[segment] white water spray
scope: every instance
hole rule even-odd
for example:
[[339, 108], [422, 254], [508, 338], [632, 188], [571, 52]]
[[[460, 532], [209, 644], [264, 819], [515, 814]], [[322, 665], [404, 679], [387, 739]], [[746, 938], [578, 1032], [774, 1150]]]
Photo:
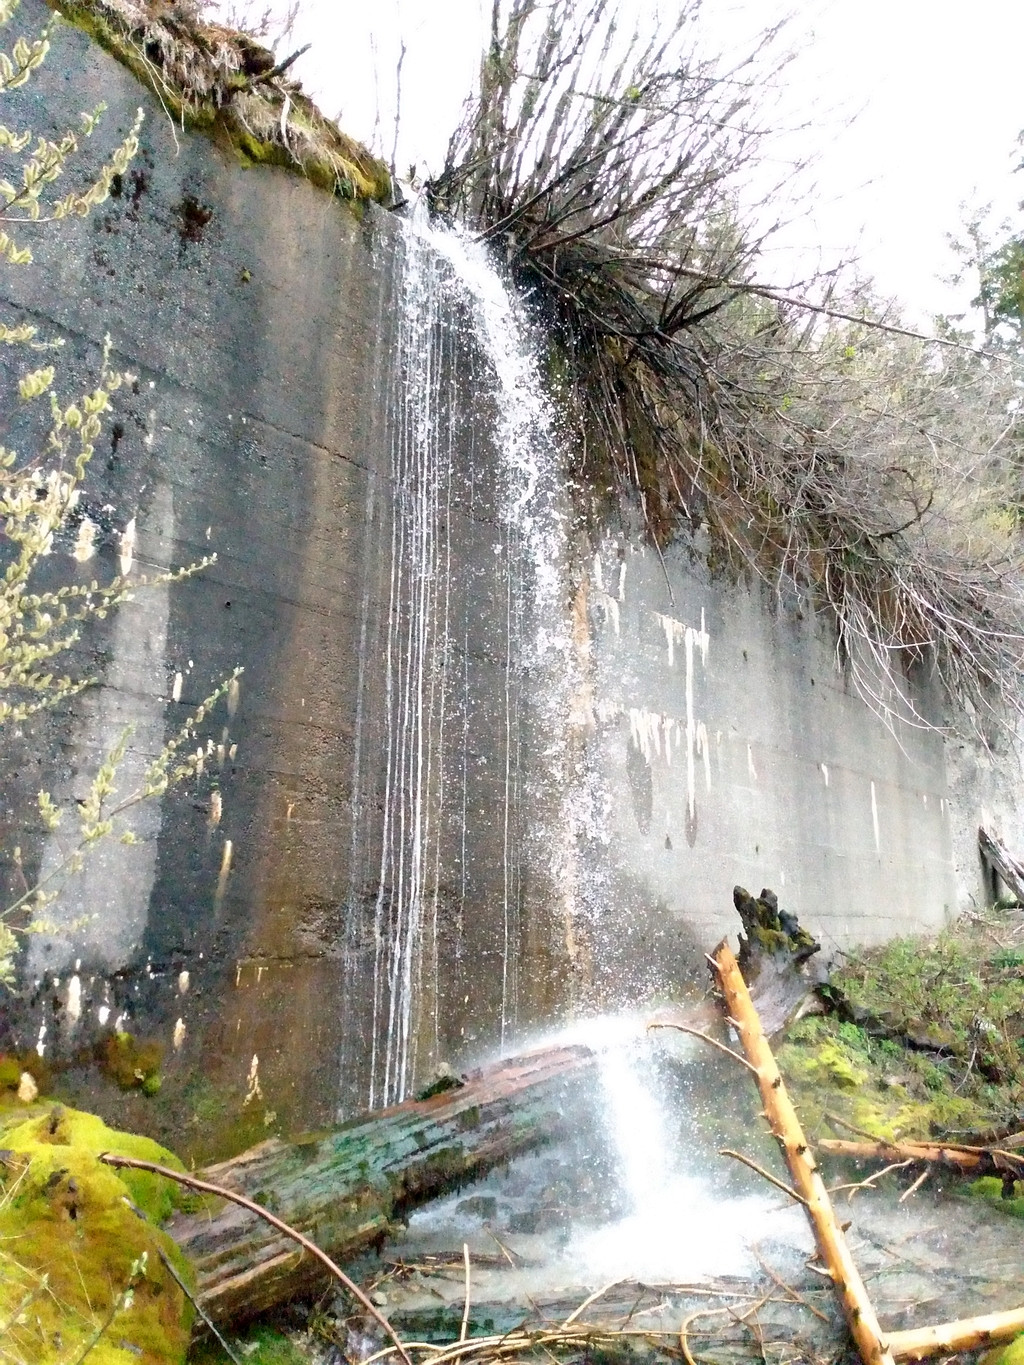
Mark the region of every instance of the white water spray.
[[[778, 1201], [764, 1193], [736, 1197], [713, 1189], [704, 1173], [688, 1170], [677, 1123], [673, 1124], [656, 1075], [650, 1046], [642, 1038], [642, 1025], [633, 1020], [633, 1036], [610, 1037], [597, 1055], [606, 1127], [617, 1160], [618, 1178], [626, 1206], [624, 1216], [594, 1231], [580, 1232], [571, 1242], [567, 1255], [589, 1280], [604, 1281], [619, 1277], [675, 1283], [725, 1274], [750, 1273], [755, 1267], [751, 1247], [764, 1237], [800, 1246], [807, 1242], [806, 1228], [798, 1211], [778, 1209]], [[630, 1021], [619, 1021], [624, 1032]]]

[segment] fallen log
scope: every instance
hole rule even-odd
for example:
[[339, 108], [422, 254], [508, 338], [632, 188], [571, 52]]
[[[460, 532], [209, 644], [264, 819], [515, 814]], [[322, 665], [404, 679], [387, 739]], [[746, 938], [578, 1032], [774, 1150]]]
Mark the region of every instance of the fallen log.
[[712, 957], [729, 1019], [739, 1033], [746, 1059], [755, 1071], [767, 1121], [783, 1152], [794, 1182], [795, 1194], [805, 1208], [813, 1230], [820, 1255], [832, 1279], [851, 1333], [865, 1365], [893, 1365], [893, 1357], [885, 1340], [874, 1309], [833, 1210], [829, 1196], [789, 1096], [739, 966], [727, 943], [723, 940]]
[[973, 1176], [998, 1175], [1003, 1181], [1005, 1198], [1013, 1197], [1015, 1180], [1024, 1178], [1024, 1155], [995, 1147], [968, 1147], [951, 1144], [921, 1142], [857, 1141], [834, 1139], [820, 1139], [817, 1144], [819, 1151], [838, 1156], [861, 1160], [872, 1159], [939, 1165]]
[[[340, 1263], [382, 1244], [411, 1210], [556, 1137], [565, 1130], [567, 1101], [595, 1059], [589, 1047], [555, 1046], [503, 1060], [471, 1074], [455, 1087], [361, 1117], [334, 1131], [288, 1141], [272, 1140], [195, 1174], [263, 1206]], [[249, 1210], [229, 1204], [197, 1215], [179, 1215], [166, 1227], [195, 1267], [199, 1303], [218, 1327], [244, 1320], [318, 1288], [327, 1275], [315, 1259]], [[733, 897], [747, 931], [745, 952], [757, 1000], [781, 1027], [814, 987], [803, 965], [818, 946], [779, 907], [769, 891], [756, 901], [739, 887]], [[671, 1013], [673, 1023], [704, 1023], [708, 1004]]]
[[[255, 1200], [339, 1261], [380, 1245], [410, 1211], [559, 1134], [572, 1083], [594, 1060], [589, 1048], [576, 1046], [551, 1048], [503, 1061], [471, 1075], [459, 1087], [362, 1117], [332, 1131], [287, 1142], [273, 1139], [200, 1173], [211, 1182]], [[254, 1213], [233, 1203], [210, 1212], [176, 1216], [166, 1228], [193, 1264], [199, 1301], [216, 1326], [232, 1324], [320, 1288], [328, 1272], [311, 1256]]]
[[983, 827], [979, 827], [978, 834], [980, 851], [986, 863], [999, 877], [1021, 906], [1024, 906], [1024, 865], [1012, 856], [1001, 842], [990, 835]]

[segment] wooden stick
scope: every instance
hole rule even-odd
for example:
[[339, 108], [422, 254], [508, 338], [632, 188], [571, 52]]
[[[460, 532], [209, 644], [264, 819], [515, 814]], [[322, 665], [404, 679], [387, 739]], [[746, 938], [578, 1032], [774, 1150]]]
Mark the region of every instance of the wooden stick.
[[752, 1072], [756, 1071], [746, 1059], [723, 1043], [701, 1030], [681, 1023], [655, 1020], [645, 1025], [648, 1031], [656, 1029], [672, 1029], [697, 1038], [720, 1051]]
[[747, 1060], [755, 1069], [766, 1116], [773, 1134], [783, 1149], [796, 1189], [804, 1200], [820, 1254], [837, 1291], [848, 1326], [865, 1365], [895, 1365], [866, 1290], [837, 1221], [825, 1187], [752, 1002], [741, 971], [727, 943], [723, 942], [714, 954], [714, 963], [729, 1015], [735, 1021]]
[[465, 1341], [467, 1336], [470, 1310], [471, 1280], [471, 1268], [469, 1248], [468, 1243], [463, 1242], [463, 1252], [465, 1275], [465, 1299], [459, 1341]]
[[936, 1355], [954, 1354], [1009, 1340], [1024, 1332], [1024, 1307], [967, 1319], [954, 1321], [923, 1328], [889, 1333], [888, 1341], [891, 1353], [896, 1359], [919, 1360]]
[[981, 1153], [938, 1145], [914, 1142], [891, 1142], [881, 1139], [873, 1141], [854, 1141], [839, 1139], [818, 1139], [819, 1151], [832, 1155], [860, 1159], [878, 1159], [917, 1162], [931, 1162], [950, 1165], [962, 1170], [974, 1170], [985, 1161]]
[[[173, 1264], [160, 1247], [157, 1247], [158, 1256], [165, 1269], [173, 1279], [194, 1308], [198, 1317], [212, 1334], [233, 1365], [242, 1365], [242, 1362], [210, 1318], [199, 1300], [178, 1273]], [[0, 1340], [4, 1330], [0, 1329]]]
[[907, 1190], [902, 1193], [897, 1202], [901, 1205], [908, 1200], [927, 1180], [932, 1172], [927, 1166], [918, 1176]]
[[719, 1155], [732, 1157], [750, 1168], [793, 1200], [806, 1206], [806, 1200], [795, 1190], [749, 1157], [732, 1149], [719, 1149]]
[[239, 1205], [262, 1218], [321, 1262], [331, 1275], [343, 1285], [363, 1306], [378, 1323], [390, 1338], [406, 1365], [413, 1365], [404, 1345], [389, 1322], [361, 1288], [352, 1280], [311, 1240], [282, 1221], [259, 1204], [227, 1188], [190, 1176], [155, 1163], [105, 1152], [100, 1155], [99, 1160], [113, 1167], [137, 1169], [157, 1174], [197, 1191], [209, 1193]]
[[898, 1160], [947, 1166], [960, 1171], [974, 1173], [987, 1172], [1024, 1178], [1024, 1160], [1019, 1153], [1012, 1153], [999, 1148], [969, 1148], [953, 1145], [914, 1141], [892, 1142], [884, 1140], [856, 1142], [838, 1139], [821, 1139], [818, 1143], [819, 1150], [832, 1155], [860, 1159]]

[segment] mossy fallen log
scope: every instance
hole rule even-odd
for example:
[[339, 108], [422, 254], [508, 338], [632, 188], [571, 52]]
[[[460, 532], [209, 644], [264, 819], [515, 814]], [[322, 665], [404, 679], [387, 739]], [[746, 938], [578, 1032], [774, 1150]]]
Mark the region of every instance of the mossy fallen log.
[[[343, 1261], [384, 1242], [400, 1220], [418, 1206], [561, 1134], [575, 1085], [593, 1061], [593, 1054], [583, 1046], [564, 1046], [508, 1059], [470, 1075], [462, 1086], [359, 1118], [336, 1130], [291, 1141], [271, 1140], [201, 1173], [212, 1182], [250, 1197], [309, 1238], [335, 1259]], [[316, 1290], [326, 1280], [322, 1266], [256, 1215], [229, 1203], [222, 1208], [174, 1218], [166, 1228], [194, 1267], [199, 1301], [217, 1325], [245, 1320], [280, 1303]]]
[[[804, 1014], [823, 1010], [816, 991], [827, 979], [827, 973], [811, 960], [821, 946], [800, 924], [794, 915], [780, 908], [776, 894], [765, 887], [757, 898], [737, 884], [733, 891], [733, 902], [745, 932], [739, 934], [738, 962], [757, 1008], [765, 1037], [772, 1038]], [[699, 1007], [666, 1006], [651, 1018], [649, 1028], [678, 1028], [685, 1032], [715, 1031], [721, 1027], [721, 1010], [710, 998]]]
[[[584, 1045], [550, 1047], [503, 1060], [469, 1075], [462, 1084], [361, 1117], [336, 1130], [287, 1142], [274, 1139], [196, 1174], [249, 1198], [313, 1241], [338, 1263], [382, 1244], [400, 1221], [417, 1207], [562, 1134], [573, 1120], [573, 1096], [585, 1082], [595, 1054]], [[250, 1211], [228, 1204], [200, 1215], [177, 1216], [167, 1228], [195, 1269], [199, 1302], [217, 1326], [241, 1321], [319, 1288], [326, 1274], [314, 1259]], [[747, 932], [745, 957], [752, 980], [752, 995], [782, 1024], [813, 988], [803, 964], [818, 945], [779, 909], [773, 893], [765, 891], [757, 902], [738, 887], [734, 898]], [[673, 1021], [701, 1022], [700, 1006], [673, 1012]]]

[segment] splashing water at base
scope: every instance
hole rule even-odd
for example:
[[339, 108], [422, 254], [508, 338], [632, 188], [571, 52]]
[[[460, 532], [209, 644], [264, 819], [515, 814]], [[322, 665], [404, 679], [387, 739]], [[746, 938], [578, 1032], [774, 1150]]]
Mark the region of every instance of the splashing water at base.
[[811, 1247], [806, 1225], [798, 1209], [779, 1209], [779, 1199], [769, 1193], [738, 1196], [716, 1192], [707, 1176], [686, 1170], [686, 1153], [681, 1151], [679, 1114], [674, 1124], [655, 1066], [651, 1044], [635, 1036], [607, 1044], [597, 1056], [605, 1126], [617, 1160], [619, 1181], [628, 1213], [594, 1231], [579, 1231], [565, 1254], [590, 1279], [610, 1280], [622, 1277], [674, 1282], [731, 1274], [749, 1274], [756, 1268], [750, 1247], [765, 1238]]
[[586, 1107], [573, 1120], [574, 1131], [564, 1148], [524, 1158], [460, 1194], [414, 1216], [408, 1231], [418, 1254], [478, 1240], [480, 1254], [493, 1253], [495, 1242], [508, 1245], [525, 1264], [480, 1273], [480, 1292], [495, 1302], [585, 1294], [618, 1280], [670, 1285], [757, 1275], [756, 1247], [763, 1242], [798, 1263], [814, 1249], [802, 1211], [758, 1179], [736, 1169], [699, 1135], [692, 1117], [698, 1094], [704, 1059], [697, 1044], [683, 1043], [669, 1069], [681, 1086], [666, 1085], [664, 1059], [645, 1035], [643, 1020], [630, 1016], [603, 1016], [543, 1038], [543, 1045], [584, 1043], [597, 1053], [597, 1076]]

